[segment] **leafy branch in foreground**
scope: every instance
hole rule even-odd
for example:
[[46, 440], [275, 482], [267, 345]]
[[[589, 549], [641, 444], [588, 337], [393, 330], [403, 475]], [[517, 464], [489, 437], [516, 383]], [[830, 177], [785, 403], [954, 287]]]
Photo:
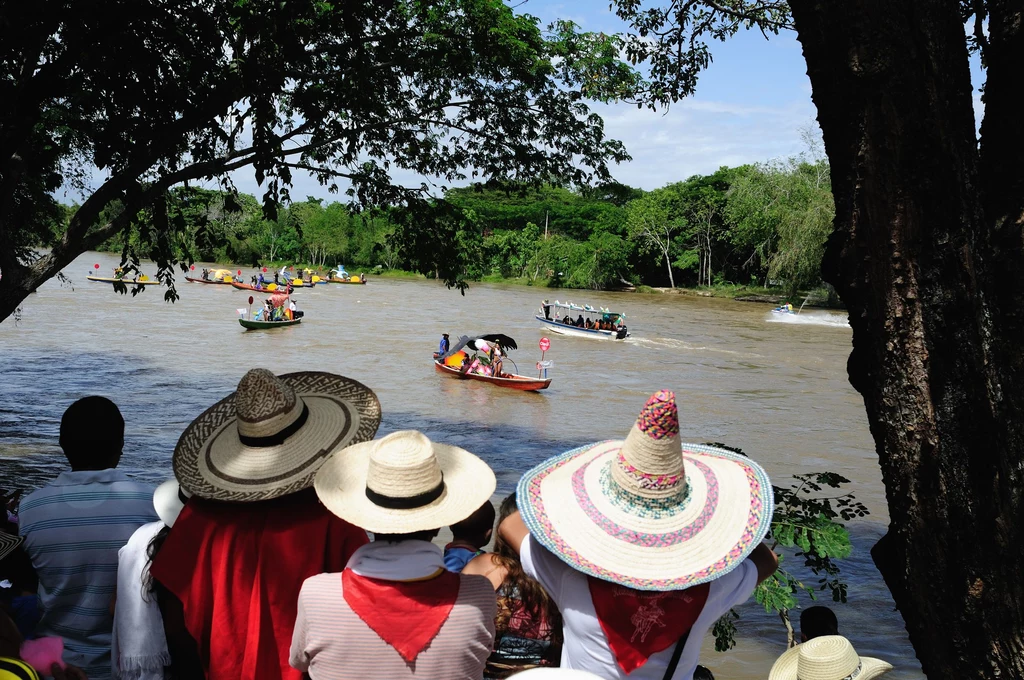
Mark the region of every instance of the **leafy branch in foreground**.
[[[775, 496], [775, 509], [770, 529], [766, 539], [779, 557], [780, 566], [776, 573], [757, 588], [754, 595], [767, 613], [777, 612], [787, 631], [787, 642], [792, 645], [795, 634], [788, 614], [798, 603], [797, 596], [801, 593], [816, 601], [818, 592], [827, 591], [834, 602], [846, 603], [848, 595], [848, 585], [842, 576], [838, 560], [849, 557], [853, 548], [844, 522], [867, 516], [870, 511], [849, 492], [834, 493], [829, 490], [839, 490], [851, 481], [833, 471], [793, 475], [794, 482], [787, 488], [772, 485]], [[734, 610], [717, 622], [713, 630], [718, 652], [734, 647], [736, 628], [734, 621], [740, 617]], [[718, 443], [712, 445], [742, 454], [741, 450]], [[805, 575], [799, 575], [798, 569], [804, 570]], [[795, 564], [787, 564], [791, 556]]]

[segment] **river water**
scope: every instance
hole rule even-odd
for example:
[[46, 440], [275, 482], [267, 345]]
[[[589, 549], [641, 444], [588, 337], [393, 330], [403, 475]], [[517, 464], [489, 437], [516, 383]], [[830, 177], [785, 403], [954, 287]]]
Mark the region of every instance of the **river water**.
[[[887, 524], [884, 491], [862, 403], [847, 381], [845, 367], [852, 337], [843, 315], [815, 311], [780, 323], [765, 305], [687, 296], [601, 293], [473, 284], [465, 296], [434, 282], [372, 278], [367, 286], [321, 286], [296, 292], [295, 299], [307, 315], [300, 326], [265, 332], [244, 332], [235, 320], [249, 293], [226, 287], [179, 282], [180, 301], [171, 305], [154, 286], [134, 298], [113, 293], [110, 285], [86, 281], [96, 262], [104, 274], [117, 264], [117, 256], [89, 252], [66, 269], [73, 285], [50, 281], [25, 302], [21, 320], [0, 323], [0, 361], [6, 398], [0, 403], [1, 486], [35, 488], [65, 466], [56, 441], [60, 415], [71, 401], [91, 393], [109, 396], [119, 404], [126, 420], [126, 447], [121, 466], [142, 479], [158, 482], [171, 476], [171, 454], [178, 436], [191, 419], [230, 391], [247, 369], [259, 366], [275, 371], [326, 370], [356, 378], [376, 390], [385, 414], [380, 433], [415, 427], [436, 440], [461, 446], [482, 456], [496, 471], [501, 496], [512, 490], [521, 473], [545, 458], [588, 442], [625, 436], [649, 394], [663, 387], [677, 392], [684, 442], [722, 442], [742, 449], [765, 466], [777, 486], [788, 486], [791, 474], [827, 470], [843, 474], [872, 515], [850, 524], [856, 552], [841, 567], [850, 584], [848, 604], [834, 604], [841, 628], [862, 655], [883, 657], [896, 667], [890, 678], [922, 678], [899, 615], [867, 552]], [[621, 343], [550, 336], [553, 383], [544, 393], [519, 393], [436, 375], [429, 359], [442, 332], [458, 335], [503, 332], [517, 339], [520, 349], [510, 356], [526, 374], [540, 357], [537, 342], [544, 334], [532, 316], [544, 296], [625, 311], [632, 337]], [[762, 679], [785, 646], [785, 631], [778, 619], [751, 602], [740, 609], [738, 647], [716, 654], [710, 637], [705, 642], [704, 662], [721, 678]]]

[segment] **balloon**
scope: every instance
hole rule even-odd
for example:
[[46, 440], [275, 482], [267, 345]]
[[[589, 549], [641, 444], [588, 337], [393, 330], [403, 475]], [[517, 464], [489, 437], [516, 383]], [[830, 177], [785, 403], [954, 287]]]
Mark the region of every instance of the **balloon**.
[[264, 267], [263, 266], [262, 270], [265, 274], [268, 271], [266, 267]]
[[195, 267], [196, 266], [192, 265], [191, 264], [190, 269], [194, 271]]
[[248, 301], [248, 302], [251, 306], [253, 304], [254, 300], [253, 296], [249, 296]]
[[101, 266], [97, 263], [95, 264], [94, 265], [94, 269], [99, 269], [100, 267]]
[[241, 270], [238, 270], [237, 273], [239, 275], [241, 275], [242, 271], [241, 273]]

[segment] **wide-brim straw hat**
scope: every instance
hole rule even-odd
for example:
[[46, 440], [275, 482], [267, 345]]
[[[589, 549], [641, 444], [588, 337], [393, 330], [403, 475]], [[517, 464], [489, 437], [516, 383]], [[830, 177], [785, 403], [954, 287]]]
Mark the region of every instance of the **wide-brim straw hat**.
[[640, 590], [663, 591], [680, 590], [718, 578], [740, 565], [768, 532], [774, 503], [772, 487], [765, 471], [750, 459], [722, 448], [680, 443], [678, 415], [674, 393], [663, 390], [651, 397], [624, 441], [607, 441], [584, 446], [543, 462], [525, 474], [519, 482], [517, 497], [522, 517], [534, 538], [574, 569], [597, 578]]
[[0, 560], [3, 559], [20, 546], [24, 541], [24, 537], [13, 535], [6, 532], [0, 531]]
[[769, 680], [872, 680], [892, 670], [892, 665], [880, 659], [859, 656], [850, 642], [844, 636], [819, 636], [788, 650], [779, 657], [770, 671]]
[[326, 372], [299, 372], [277, 376], [264, 369], [251, 369], [241, 380], [237, 390], [205, 411], [188, 426], [178, 441], [173, 458], [174, 475], [187, 492], [200, 498], [238, 502], [256, 502], [291, 494], [310, 487], [318, 469], [331, 454], [351, 444], [372, 439], [380, 423], [381, 413], [379, 401], [372, 390], [355, 380]]
[[315, 490], [322, 503], [335, 515], [367, 531], [377, 534], [407, 534], [449, 526], [468, 517], [490, 498], [496, 487], [495, 475], [488, 465], [477, 456], [461, 448], [434, 442], [418, 431], [398, 431], [378, 440], [352, 445], [333, 455], [320, 469], [315, 478]]
[[188, 499], [191, 495], [179, 485], [178, 480], [168, 480], [159, 485], [155, 490], [153, 500], [155, 511], [162, 522], [168, 527], [172, 527]]

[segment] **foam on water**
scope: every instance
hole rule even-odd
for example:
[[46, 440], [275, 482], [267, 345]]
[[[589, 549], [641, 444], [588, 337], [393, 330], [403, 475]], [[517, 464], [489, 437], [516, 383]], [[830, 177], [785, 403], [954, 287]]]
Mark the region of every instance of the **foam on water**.
[[629, 337], [624, 342], [640, 347], [673, 349], [697, 352], [704, 352], [751, 358], [759, 358], [763, 355], [703, 345], [695, 345], [676, 338], [659, 338]]
[[805, 312], [798, 314], [787, 314], [770, 312], [765, 320], [774, 323], [783, 323], [795, 325], [809, 325], [842, 328], [849, 328], [848, 316], [841, 314], [813, 312]]

